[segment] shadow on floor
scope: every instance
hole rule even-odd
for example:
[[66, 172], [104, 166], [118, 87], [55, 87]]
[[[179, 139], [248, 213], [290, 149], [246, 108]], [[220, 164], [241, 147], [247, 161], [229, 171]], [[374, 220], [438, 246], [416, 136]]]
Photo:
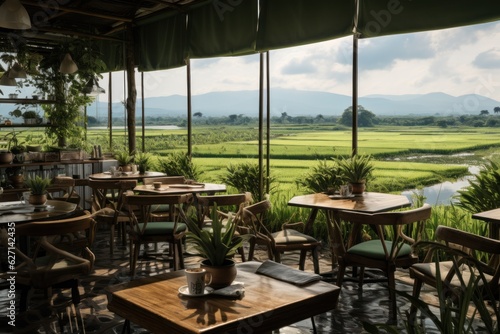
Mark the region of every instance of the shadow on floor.
[[[95, 269], [92, 275], [82, 278], [80, 291], [82, 299], [77, 308], [72, 307], [69, 291], [54, 291], [51, 306], [41, 290], [31, 294], [30, 307], [28, 311], [16, 315], [16, 327], [6, 325], [5, 313], [0, 314], [0, 333], [8, 332], [21, 333], [90, 333], [108, 334], [121, 333], [123, 319], [115, 315], [107, 310], [107, 299], [105, 290], [108, 286], [129, 281], [128, 268], [128, 248], [119, 245], [112, 258], [109, 253], [109, 238], [103, 231], [99, 231], [93, 250], [96, 255]], [[388, 310], [389, 304], [387, 287], [382, 283], [365, 284], [360, 291], [356, 282], [344, 282], [337, 308], [329, 312], [314, 317], [314, 322], [318, 333], [363, 333], [362, 322], [382, 323], [388, 319]], [[168, 262], [154, 259], [143, 259], [139, 262], [136, 278], [159, 274], [170, 270]], [[279, 333], [287, 334], [300, 333], [313, 333], [312, 321], [308, 319], [280, 330]], [[412, 285], [405, 272], [398, 272], [397, 290], [411, 293]], [[327, 251], [323, 250], [320, 261], [321, 272], [331, 271], [331, 261]], [[5, 311], [8, 304], [7, 296], [8, 288], [4, 280], [0, 294], [0, 309]], [[298, 255], [292, 254], [284, 256], [283, 263], [292, 266], [297, 266]], [[409, 308], [409, 302], [398, 295], [398, 311], [403, 312]], [[186, 256], [186, 267], [197, 266], [199, 258], [195, 256]], [[263, 250], [256, 252], [257, 260], [266, 260], [266, 254]], [[150, 333], [141, 328], [133, 327], [133, 334]], [[398, 324], [399, 331], [404, 332], [403, 315]], [[312, 271], [312, 262], [308, 259], [306, 271]]]

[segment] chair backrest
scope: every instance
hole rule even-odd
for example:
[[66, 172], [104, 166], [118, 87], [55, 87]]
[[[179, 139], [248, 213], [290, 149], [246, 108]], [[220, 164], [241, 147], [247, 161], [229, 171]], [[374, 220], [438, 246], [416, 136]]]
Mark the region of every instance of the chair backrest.
[[88, 185], [92, 190], [92, 212], [94, 213], [106, 208], [109, 207], [119, 212], [122, 208], [122, 202], [123, 194], [128, 191], [132, 191], [137, 185], [137, 180], [94, 180], [90, 179]]
[[49, 199], [54, 199], [72, 202], [72, 203], [79, 204], [80, 200], [80, 196], [76, 193], [75, 188], [76, 184], [74, 178], [68, 177], [57, 176], [52, 180], [51, 184], [47, 190]]
[[[330, 233], [330, 240], [332, 240], [332, 249], [336, 256], [343, 256], [348, 248], [354, 244], [361, 231], [362, 225], [371, 225], [381, 241], [385, 240], [387, 232], [386, 228], [391, 229], [392, 244], [394, 248], [390, 250], [385, 249], [387, 258], [394, 258], [397, 254], [397, 244], [403, 241], [413, 244], [421, 238], [423, 231], [425, 221], [431, 217], [431, 206], [426, 203], [422, 207], [409, 210], [390, 212], [370, 213], [342, 210], [337, 213], [336, 220], [332, 222], [334, 226], [329, 229]], [[346, 221], [352, 224], [349, 237], [347, 239], [347, 246], [345, 243], [345, 234], [339, 224], [339, 221]], [[405, 225], [408, 226], [407, 231], [404, 230]], [[416, 227], [410, 226], [416, 223]], [[384, 247], [386, 243], [382, 243]]]
[[[21, 224], [16, 226], [16, 236], [23, 237], [36, 238], [35, 248], [31, 256], [24, 251], [16, 247], [16, 254], [21, 263], [18, 267], [18, 277], [20, 284], [26, 284], [44, 288], [79, 276], [83, 274], [88, 274], [92, 268], [95, 260], [95, 256], [87, 246], [84, 248], [81, 256], [69, 252], [60, 247], [56, 244], [49, 243], [49, 238], [54, 235], [78, 233], [82, 231], [86, 231], [89, 247], [94, 240], [96, 223], [89, 212], [85, 211], [82, 215], [65, 219], [50, 221], [44, 221]], [[46, 258], [41, 266], [36, 259], [41, 256]]]
[[266, 239], [272, 243], [274, 242], [270, 231], [266, 227], [264, 223], [266, 218], [267, 213], [271, 208], [271, 202], [268, 200], [264, 200], [245, 207], [243, 207], [241, 217], [237, 220], [238, 226], [237, 228], [240, 233], [246, 234], [251, 233], [258, 237]]
[[252, 198], [250, 193], [242, 193], [240, 194], [210, 195], [204, 195], [196, 194], [197, 213], [198, 219], [198, 225], [202, 227], [206, 219], [211, 217], [211, 212], [212, 208], [216, 205], [218, 210], [221, 215], [239, 212], [242, 207], [248, 205], [252, 202]]
[[160, 177], [152, 177], [144, 178], [143, 181], [144, 185], [151, 185], [155, 182], [160, 182], [163, 184], [184, 184], [186, 180], [187, 179], [183, 176], [164, 176]]
[[[123, 204], [128, 208], [131, 225], [133, 232], [142, 235], [147, 225], [151, 220], [151, 213], [155, 210], [155, 206], [162, 205], [167, 205], [176, 212], [170, 216], [175, 224], [173, 230], [177, 231], [177, 224], [181, 221], [185, 222], [187, 220], [186, 211], [188, 205], [192, 203], [193, 196], [192, 194], [172, 195], [165, 195], [159, 194], [149, 195], [127, 193], [123, 195]], [[144, 225], [139, 226], [140, 222]]]

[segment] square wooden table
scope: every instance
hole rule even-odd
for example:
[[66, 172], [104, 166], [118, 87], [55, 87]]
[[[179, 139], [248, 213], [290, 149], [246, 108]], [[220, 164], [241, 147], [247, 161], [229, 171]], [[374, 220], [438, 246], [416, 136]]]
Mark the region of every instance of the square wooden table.
[[322, 281], [318, 281], [302, 286], [298, 286], [256, 273], [261, 262], [251, 261], [237, 264], [238, 273], [235, 281], [244, 283], [245, 291], [242, 299], [232, 299], [217, 296], [185, 297], [178, 293], [178, 289], [186, 283], [185, 272], [181, 270], [137, 280], [114, 286], [108, 287], [108, 309], [127, 320], [155, 333], [265, 333], [297, 322], [328, 311], [335, 307], [341, 289], [336, 286]]
[[482, 220], [488, 223], [489, 223], [489, 237], [493, 239], [498, 239], [500, 236], [500, 208], [490, 210], [486, 211], [477, 213], [472, 215], [472, 218], [475, 219]]
[[[329, 236], [333, 235], [332, 232], [336, 212], [343, 210], [358, 211], [368, 213], [374, 213], [383, 212], [410, 206], [411, 204], [407, 197], [403, 195], [390, 194], [373, 192], [364, 192], [362, 195], [339, 199], [324, 193], [319, 193], [297, 196], [293, 197], [288, 203], [289, 206], [303, 207], [311, 209], [305, 229], [306, 233], [310, 231], [317, 216], [319, 210], [324, 210], [327, 218], [327, 225]], [[336, 258], [332, 249], [332, 269], [334, 269], [336, 262]]]

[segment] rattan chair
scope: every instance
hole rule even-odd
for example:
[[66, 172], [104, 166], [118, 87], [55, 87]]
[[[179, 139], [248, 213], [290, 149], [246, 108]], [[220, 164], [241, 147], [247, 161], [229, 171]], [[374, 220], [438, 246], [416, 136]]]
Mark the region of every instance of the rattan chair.
[[[353, 273], [357, 273], [355, 268], [361, 268], [358, 280], [360, 288], [364, 281], [364, 268], [370, 268], [379, 269], [387, 279], [389, 288], [390, 320], [397, 320], [395, 285], [395, 268], [408, 268], [419, 261], [418, 255], [414, 253], [411, 246], [420, 238], [426, 220], [430, 218], [431, 206], [425, 203], [422, 207], [404, 211], [376, 213], [372, 214], [352, 211], [339, 211], [331, 229], [331, 236], [332, 248], [338, 262], [337, 285], [341, 287], [347, 267], [353, 267]], [[368, 240], [362, 240], [360, 235], [364, 225], [376, 236]], [[340, 227], [339, 220], [346, 222], [345, 230]], [[348, 231], [348, 238], [345, 240], [346, 230]]]
[[[171, 261], [173, 270], [184, 269], [183, 250], [182, 242], [187, 230], [185, 209], [187, 205], [191, 203], [192, 199], [192, 194], [178, 195], [144, 195], [126, 194], [123, 201], [124, 205], [129, 209], [130, 223], [128, 232], [129, 236], [130, 252], [130, 275], [134, 278], [136, 271], [136, 267], [141, 245], [149, 243], [165, 242], [173, 246], [170, 250], [172, 254]], [[152, 218], [151, 213], [156, 205], [168, 205], [171, 209], [176, 211], [173, 220], [160, 221]]]
[[88, 184], [92, 191], [92, 213], [98, 224], [107, 224], [110, 228], [110, 254], [113, 255], [115, 246], [115, 230], [116, 226], [119, 226], [121, 233], [122, 244], [126, 244], [126, 240], [125, 225], [130, 221], [128, 213], [123, 207], [123, 194], [134, 189], [137, 184], [137, 180], [94, 180], [90, 179]]
[[271, 204], [269, 200], [265, 200], [251, 205], [247, 206], [242, 209], [241, 222], [239, 222], [239, 227], [240, 233], [252, 233], [255, 237], [249, 240], [250, 244], [248, 259], [249, 261], [253, 260], [255, 245], [259, 244], [266, 246], [269, 259], [277, 262], [281, 262], [281, 254], [285, 252], [296, 251], [300, 251], [299, 266], [299, 270], [304, 270], [307, 251], [311, 251], [313, 261], [314, 272], [319, 274], [319, 268], [318, 249], [322, 243], [313, 237], [296, 229], [305, 225], [301, 222], [292, 224], [284, 223], [281, 230], [276, 232], [270, 232], [266, 224], [267, 213], [271, 208]]

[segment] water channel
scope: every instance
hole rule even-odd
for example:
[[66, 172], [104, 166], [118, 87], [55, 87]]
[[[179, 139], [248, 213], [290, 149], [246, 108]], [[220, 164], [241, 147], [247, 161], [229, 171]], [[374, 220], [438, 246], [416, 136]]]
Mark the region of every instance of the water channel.
[[457, 200], [452, 198], [457, 195], [457, 191], [465, 187], [469, 186], [469, 180], [473, 179], [475, 174], [479, 172], [479, 166], [470, 166], [468, 169], [470, 175], [461, 178], [454, 182], [450, 182], [448, 181], [437, 184], [419, 189], [408, 190], [401, 193], [411, 199], [414, 193], [421, 194], [426, 198], [425, 202], [434, 205], [449, 205]]

